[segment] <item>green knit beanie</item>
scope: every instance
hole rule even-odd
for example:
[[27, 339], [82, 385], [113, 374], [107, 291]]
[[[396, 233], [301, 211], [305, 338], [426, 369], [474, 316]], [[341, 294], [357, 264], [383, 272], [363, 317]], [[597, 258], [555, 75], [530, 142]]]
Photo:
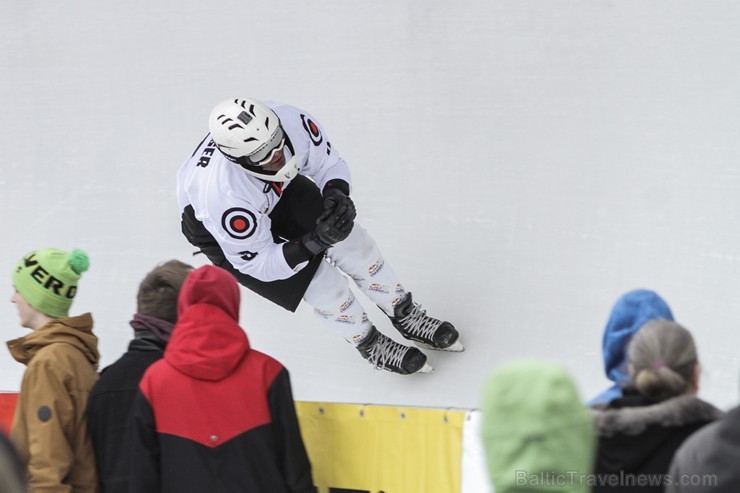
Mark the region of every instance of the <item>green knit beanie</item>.
[[15, 288], [24, 299], [37, 310], [53, 318], [64, 318], [68, 316], [69, 309], [75, 296], [80, 275], [89, 268], [89, 260], [87, 255], [82, 249], [75, 249], [70, 253], [52, 247], [31, 252], [22, 258], [13, 272], [12, 281]]

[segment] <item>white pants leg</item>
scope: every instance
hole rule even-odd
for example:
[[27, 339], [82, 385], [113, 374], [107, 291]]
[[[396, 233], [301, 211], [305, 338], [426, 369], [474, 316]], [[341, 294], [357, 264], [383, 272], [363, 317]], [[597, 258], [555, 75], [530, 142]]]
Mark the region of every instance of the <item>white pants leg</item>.
[[404, 299], [406, 292], [390, 265], [386, 262], [373, 239], [361, 225], [355, 223], [352, 231], [346, 239], [327, 251], [327, 256], [334, 262], [336, 266], [352, 278], [361, 290], [388, 315], [393, 315], [395, 306]]
[[315, 316], [331, 330], [355, 345], [362, 341], [371, 328], [371, 324], [364, 309], [350, 289], [348, 279], [325, 259], [320, 265], [310, 284], [304, 296], [304, 300], [313, 307]]
[[314, 314], [331, 330], [356, 345], [366, 336], [372, 325], [365, 310], [350, 289], [348, 280], [340, 271], [344, 272], [352, 278], [360, 289], [387, 314], [392, 315], [394, 306], [405, 297], [406, 291], [391, 268], [385, 261], [372, 238], [359, 224], [355, 223], [352, 232], [346, 239], [327, 251], [327, 257], [331, 260], [322, 262], [312, 280], [304, 296], [304, 300], [314, 308]]

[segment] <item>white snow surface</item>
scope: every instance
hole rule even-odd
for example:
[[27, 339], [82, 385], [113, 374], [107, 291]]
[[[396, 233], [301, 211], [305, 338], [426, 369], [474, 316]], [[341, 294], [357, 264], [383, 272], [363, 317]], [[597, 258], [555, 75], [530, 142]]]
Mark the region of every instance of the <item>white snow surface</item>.
[[[7, 2], [0, 17], [0, 146], [3, 150], [0, 196], [2, 223], [0, 273], [5, 273], [7, 300], [12, 292], [10, 273], [23, 254], [40, 247], [83, 248], [91, 255], [91, 269], [83, 275], [73, 313], [93, 311], [104, 365], [114, 362], [127, 348], [138, 283], [156, 263], [172, 258], [203, 265], [181, 234], [175, 195], [175, 171], [205, 135], [211, 106], [233, 96], [285, 101], [312, 112], [351, 167], [359, 221], [368, 228], [405, 285], [431, 314], [454, 321], [468, 350], [461, 354], [428, 352], [435, 374], [404, 377], [372, 370], [349, 344], [325, 330], [305, 304], [293, 315], [242, 288], [241, 322], [254, 347], [278, 358], [290, 370], [296, 399], [417, 406], [476, 408], [486, 375], [505, 360], [527, 357], [557, 361], [572, 371], [585, 400], [609, 385], [602, 370], [601, 337], [610, 309], [620, 294], [637, 287], [657, 290], [696, 339], [703, 366], [701, 396], [725, 409], [737, 404], [740, 350], [740, 5], [735, 0], [488, 0], [328, 1], [312, 2], [162, 0], [29, 2]], [[18, 390], [24, 367], [0, 351], [0, 390]], [[14, 304], [0, 303], [0, 324], [5, 340], [23, 335]], [[387, 319], [360, 294], [373, 320], [387, 335], [394, 332]]]

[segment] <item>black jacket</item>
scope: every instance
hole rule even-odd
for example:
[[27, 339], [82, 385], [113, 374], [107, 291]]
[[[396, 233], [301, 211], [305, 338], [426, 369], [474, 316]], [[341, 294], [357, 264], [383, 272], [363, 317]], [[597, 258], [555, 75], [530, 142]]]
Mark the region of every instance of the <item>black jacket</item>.
[[[674, 454], [683, 441], [698, 429], [719, 418], [723, 414], [717, 408], [693, 396], [687, 395], [675, 397], [655, 404], [633, 391], [626, 390], [624, 397], [613, 401], [605, 410], [594, 411], [598, 438], [597, 459], [595, 469], [595, 486], [592, 492], [664, 492], [664, 481]], [[610, 486], [607, 480], [617, 484]]]
[[162, 358], [165, 344], [162, 340], [149, 332], [137, 331], [136, 337], [129, 345], [128, 351], [117, 361], [103, 370], [90, 395], [87, 406], [88, 425], [96, 458], [96, 465], [103, 493], [129, 493], [129, 453], [127, 428], [133, 404], [141, 378], [148, 367], [156, 361]]

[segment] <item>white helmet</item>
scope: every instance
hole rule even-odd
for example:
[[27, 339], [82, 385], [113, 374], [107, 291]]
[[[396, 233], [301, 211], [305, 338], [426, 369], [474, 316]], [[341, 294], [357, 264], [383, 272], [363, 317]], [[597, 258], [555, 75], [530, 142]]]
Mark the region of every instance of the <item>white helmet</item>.
[[280, 170], [269, 170], [262, 168], [287, 144], [292, 151], [291, 143], [281, 127], [279, 119], [274, 111], [259, 101], [248, 99], [232, 99], [217, 104], [212, 111], [209, 120], [210, 133], [218, 149], [231, 161], [239, 165], [247, 172], [263, 180], [279, 182], [292, 180], [297, 174], [297, 162], [294, 154]]

